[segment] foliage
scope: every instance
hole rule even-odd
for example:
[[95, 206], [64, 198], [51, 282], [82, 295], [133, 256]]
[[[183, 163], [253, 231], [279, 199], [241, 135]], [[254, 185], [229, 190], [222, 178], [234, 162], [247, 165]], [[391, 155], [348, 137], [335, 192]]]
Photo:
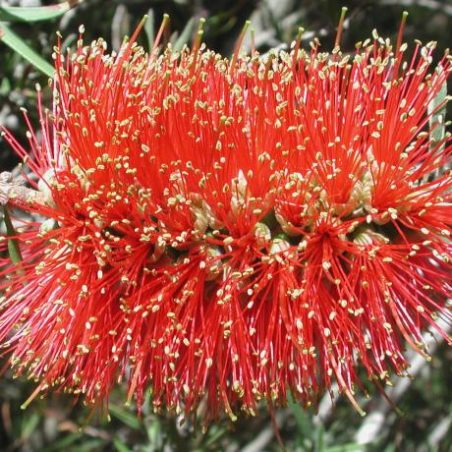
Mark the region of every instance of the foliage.
[[[3, 377], [0, 381], [0, 442], [2, 451], [33, 451], [56, 452], [63, 450], [86, 452], [114, 450], [120, 452], [130, 451], [147, 452], [164, 450], [185, 451], [279, 451], [281, 447], [274, 433], [272, 422], [265, 408], [254, 418], [242, 417], [234, 424], [228, 422], [212, 424], [204, 430], [195, 421], [189, 425], [179, 425], [177, 420], [155, 415], [145, 410], [140, 418], [136, 416], [135, 406], [122, 406], [125, 395], [118, 390], [113, 396], [109, 408], [110, 420], [105, 409], [94, 411], [62, 395], [34, 401], [24, 412], [19, 407], [32, 390], [32, 384]], [[378, 436], [372, 444], [366, 446], [357, 444], [355, 436], [364, 419], [351, 409], [348, 401], [340, 398], [332, 411], [322, 418], [313, 410], [303, 410], [297, 405], [290, 404], [288, 408], [279, 410], [275, 417], [283, 443], [288, 451], [310, 452], [413, 451], [448, 451], [452, 446], [452, 436], [449, 431], [437, 444], [433, 432], [450, 417], [452, 400], [447, 383], [452, 377], [448, 363], [452, 359], [451, 350], [443, 345], [433, 360], [414, 381], [409, 390], [399, 404], [400, 413], [391, 410]], [[370, 414], [377, 401], [371, 400], [364, 403]]]
[[[356, 434], [364, 421], [345, 400], [339, 399], [334, 407], [317, 414], [293, 404], [277, 412], [273, 420], [268, 417], [265, 409], [254, 418], [241, 418], [235, 423], [212, 424], [204, 430], [195, 420], [189, 425], [178, 425], [177, 421], [145, 411], [140, 418], [135, 415], [135, 407], [121, 406], [125, 394], [114, 393], [108, 409], [112, 420], [108, 420], [107, 409], [93, 411], [63, 395], [35, 401], [24, 411], [19, 408], [32, 391], [32, 385], [24, 381], [3, 377], [0, 381], [0, 450], [43, 451], [73, 450], [78, 451], [116, 450], [120, 451], [195, 450], [200, 451], [219, 450], [238, 451], [279, 450], [280, 446], [273, 425], [277, 423], [281, 438], [287, 450], [310, 451], [394, 451], [398, 450], [443, 451], [452, 449], [451, 417], [452, 397], [447, 384], [451, 379], [452, 351], [443, 344], [437, 351], [431, 364], [423, 367], [398, 404], [399, 411], [391, 409], [373, 443], [366, 446], [356, 444]], [[33, 106], [36, 102], [34, 84], [39, 81], [44, 87], [51, 72], [50, 62], [57, 29], [67, 38], [63, 45], [68, 46], [76, 42], [78, 25], [85, 24], [87, 38], [101, 36], [118, 47], [122, 35], [130, 32], [144, 13], [151, 14], [147, 36], [153, 36], [153, 26], [159, 23], [163, 12], [169, 12], [174, 35], [165, 37], [178, 45], [190, 39], [198, 17], [206, 16], [205, 39], [209, 46], [226, 54], [230, 53], [244, 21], [251, 17], [256, 29], [255, 38], [258, 48], [264, 51], [294, 38], [299, 24], [316, 31], [326, 46], [334, 40], [334, 32], [341, 6], [345, 3], [349, 8], [349, 23], [344, 34], [344, 48], [367, 36], [372, 28], [378, 28], [382, 35], [397, 31], [402, 5], [411, 12], [405, 35], [408, 42], [415, 38], [427, 40], [437, 39], [441, 50], [452, 41], [451, 8], [447, 1], [423, 2], [419, 1], [401, 2], [379, 0], [338, 2], [331, 0], [297, 2], [293, 1], [202, 1], [178, 0], [166, 2], [142, 0], [110, 0], [107, 7], [104, 0], [86, 0], [68, 13], [63, 5], [60, 10], [11, 10], [1, 6], [0, 11], [0, 37], [11, 49], [1, 45], [0, 84], [0, 120], [26, 141], [25, 132], [19, 124], [20, 107], [29, 108], [33, 122]], [[17, 162], [0, 138], [0, 169], [11, 169]], [[361, 403], [370, 415], [382, 398], [375, 397]], [[444, 133], [440, 120], [436, 126], [433, 120], [431, 126], [436, 135]], [[46, 7], [57, 0], [40, 3]]]

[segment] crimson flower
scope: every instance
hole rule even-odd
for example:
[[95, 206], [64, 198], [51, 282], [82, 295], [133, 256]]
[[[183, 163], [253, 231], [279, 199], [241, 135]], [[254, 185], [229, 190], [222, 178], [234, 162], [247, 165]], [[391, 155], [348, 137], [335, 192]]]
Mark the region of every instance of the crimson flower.
[[393, 46], [376, 35], [358, 46], [355, 54], [322, 53], [315, 42], [308, 53], [295, 44], [290, 52], [243, 56], [237, 51], [230, 61], [196, 43], [192, 49], [145, 52], [133, 39], [118, 52], [109, 54], [102, 39], [64, 54], [58, 46], [55, 56], [54, 98], [51, 112], [39, 106], [41, 135], [30, 130], [27, 150], [5, 129], [3, 135], [29, 168], [22, 173], [28, 185], [4, 188], [9, 205], [31, 215], [15, 221], [23, 261], [8, 265], [2, 272], [0, 311], [0, 340], [17, 374], [26, 374], [39, 383], [33, 396], [55, 389], [73, 392], [92, 404], [106, 399], [114, 386], [123, 380], [128, 384], [128, 397], [141, 406], [149, 388], [154, 408], [190, 412], [204, 404], [211, 419], [225, 410], [233, 419], [238, 408], [253, 415], [260, 400], [284, 405], [290, 392], [299, 403], [310, 404], [335, 381], [354, 404], [355, 389], [362, 385], [357, 369], [363, 367], [369, 379], [386, 383], [392, 373], [406, 373], [405, 343], [427, 356], [421, 332], [441, 317], [449, 322], [452, 178], [450, 172], [437, 170], [447, 166], [452, 150], [450, 135], [432, 141], [429, 125], [446, 100], [432, 110], [428, 108], [443, 88], [452, 69], [447, 55], [432, 69], [433, 44], [416, 44], [411, 59], [405, 59], [406, 44]]

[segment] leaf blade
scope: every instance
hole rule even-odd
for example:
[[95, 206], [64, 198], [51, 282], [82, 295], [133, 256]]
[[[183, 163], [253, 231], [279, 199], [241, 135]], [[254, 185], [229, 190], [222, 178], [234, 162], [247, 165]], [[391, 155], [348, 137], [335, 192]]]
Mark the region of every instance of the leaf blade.
[[115, 448], [116, 452], [131, 452], [131, 451], [124, 442], [122, 442], [119, 438], [115, 437], [114, 439], [113, 437], [113, 444]]
[[195, 28], [195, 20], [192, 16], [189, 20], [184, 28], [173, 44], [173, 48], [176, 52], [180, 52], [185, 44], [188, 44], [194, 32]]
[[11, 261], [15, 264], [22, 262], [22, 257], [20, 249], [18, 240], [15, 238], [10, 238], [18, 235], [15, 230], [9, 214], [8, 210], [5, 205], [3, 208], [4, 214], [4, 218], [3, 218], [5, 225], [8, 238], [9, 236], [8, 243], [8, 250]]
[[148, 17], [144, 25], [144, 30], [147, 40], [148, 47], [150, 50], [152, 49], [155, 37], [154, 22], [154, 12], [152, 8], [148, 11], [147, 15]]
[[126, 410], [116, 405], [111, 404], [109, 407], [109, 413], [121, 422], [129, 427], [134, 430], [138, 430], [141, 428], [141, 424], [139, 420], [132, 414]]
[[[429, 124], [430, 130], [430, 149], [434, 149], [440, 141], [441, 142], [445, 137], [445, 120], [447, 105], [447, 79], [444, 79], [438, 92], [429, 104], [428, 107], [428, 112], [430, 116]], [[445, 143], [443, 143], [438, 150], [439, 153], [444, 149]], [[442, 75], [440, 71], [438, 75]]]
[[29, 62], [37, 69], [39, 70], [49, 77], [53, 77], [54, 71], [53, 66], [49, 63], [27, 44], [5, 23], [0, 23], [0, 41], [1, 41]]
[[70, 1], [66, 1], [59, 4], [44, 6], [28, 7], [0, 6], [0, 21], [19, 22], [35, 22], [55, 19], [60, 17], [72, 8], [80, 4], [82, 0], [74, 0]]

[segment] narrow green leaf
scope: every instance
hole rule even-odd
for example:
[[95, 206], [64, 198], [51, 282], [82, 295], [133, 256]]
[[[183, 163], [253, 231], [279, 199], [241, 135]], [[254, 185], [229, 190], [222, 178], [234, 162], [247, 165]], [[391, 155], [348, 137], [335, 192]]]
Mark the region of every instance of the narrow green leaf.
[[0, 21], [19, 22], [34, 22], [54, 19], [60, 17], [70, 9], [83, 1], [81, 0], [74, 0], [70, 1], [66, 1], [59, 4], [37, 7], [24, 7], [2, 6], [0, 8]]
[[[63, 450], [68, 447], [73, 445], [73, 443], [77, 442], [83, 436], [81, 432], [75, 432], [67, 434], [60, 439], [54, 442], [50, 445], [43, 448], [41, 452], [58, 452]], [[68, 450], [73, 450], [69, 448]]]
[[204, 449], [209, 449], [211, 450], [213, 446], [215, 446], [219, 439], [220, 439], [227, 433], [226, 429], [224, 429], [218, 426], [214, 425], [209, 431], [208, 437], [203, 445]]
[[187, 23], [183, 30], [175, 41], [173, 45], [173, 49], [176, 51], [180, 51], [183, 47], [186, 44], [190, 41], [194, 32], [195, 24], [195, 19], [192, 17]]
[[121, 441], [120, 439], [116, 438], [114, 438], [113, 441], [114, 446], [116, 451], [119, 452], [129, 452], [132, 450], [128, 448], [126, 444]]
[[149, 444], [153, 446], [154, 450], [158, 450], [159, 447], [163, 447], [162, 442], [162, 437], [164, 434], [164, 428], [162, 425], [161, 418], [153, 415], [146, 419], [146, 431], [148, 439]]
[[348, 443], [343, 445], [337, 446], [332, 446], [325, 449], [325, 452], [363, 452], [366, 450], [364, 446], [358, 444], [352, 443]]
[[324, 431], [323, 426], [318, 426], [317, 429], [317, 434], [315, 446], [315, 450], [318, 452], [325, 452], [325, 450]]
[[289, 407], [291, 410], [297, 425], [297, 431], [299, 438], [302, 442], [307, 442], [308, 440], [309, 444], [314, 444], [315, 438], [314, 439], [315, 429], [312, 422], [312, 416], [309, 414], [297, 403], [292, 394], [291, 394], [289, 398]]
[[124, 424], [135, 430], [139, 430], [141, 428], [141, 424], [137, 417], [126, 410], [122, 408], [115, 405], [109, 405], [109, 410], [112, 416], [120, 421]]
[[84, 440], [83, 443], [78, 446], [72, 446], [69, 450], [72, 452], [92, 452], [98, 450], [106, 450], [106, 440], [102, 438], [93, 438], [95, 439]]
[[[434, 149], [437, 144], [445, 138], [445, 120], [447, 105], [446, 99], [447, 95], [447, 80], [444, 80], [438, 93], [428, 106], [428, 112], [430, 115], [430, 148]], [[441, 152], [444, 146], [443, 143], [438, 151]]]
[[148, 13], [147, 14], [148, 17], [144, 25], [144, 31], [146, 35], [148, 43], [148, 49], [152, 49], [154, 42], [155, 37], [154, 22], [154, 14], [153, 9], [149, 9]]
[[35, 51], [19, 37], [16, 33], [12, 31], [8, 25], [4, 23], [0, 23], [0, 40], [28, 61], [39, 70], [51, 78], [54, 72], [53, 66], [45, 60]]
[[[8, 250], [11, 261], [16, 264], [22, 261], [22, 256], [21, 254], [18, 240], [14, 238], [8, 239]], [[4, 222], [6, 227], [7, 235], [10, 237], [14, 237], [18, 235], [15, 230], [8, 211], [6, 206], [3, 207], [4, 213]]]
[[35, 412], [25, 419], [24, 420], [22, 424], [21, 439], [23, 440], [27, 440], [35, 430], [40, 422], [40, 418], [39, 413]]

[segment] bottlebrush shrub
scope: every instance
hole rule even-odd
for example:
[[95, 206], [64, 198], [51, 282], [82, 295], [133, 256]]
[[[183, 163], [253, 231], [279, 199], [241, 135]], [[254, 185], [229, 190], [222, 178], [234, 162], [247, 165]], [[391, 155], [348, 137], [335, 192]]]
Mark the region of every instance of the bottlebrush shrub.
[[33, 396], [56, 388], [70, 391], [93, 403], [107, 399], [112, 387], [124, 380], [128, 385], [128, 397], [141, 406], [148, 388], [154, 408], [189, 413], [204, 405], [207, 419], [226, 411], [233, 419], [239, 410], [253, 414], [262, 398], [272, 405], [286, 403], [289, 391], [298, 402], [309, 404], [334, 383], [354, 402], [356, 388], [362, 386], [357, 369], [362, 366], [370, 380], [385, 383], [392, 373], [406, 372], [405, 343], [427, 356], [420, 333], [440, 317], [451, 320], [447, 299], [451, 290], [450, 235], [452, 212], [451, 172], [430, 175], [449, 163], [452, 147], [449, 134], [434, 141], [428, 124], [447, 99], [429, 111], [451, 72], [451, 59], [447, 55], [432, 69], [433, 44], [416, 44], [412, 58], [405, 60], [406, 44], [394, 46], [377, 36], [359, 45], [353, 55], [322, 52], [315, 41], [308, 52], [294, 44], [291, 51], [266, 56], [234, 54], [231, 61], [199, 45], [175, 53], [169, 45], [159, 53], [156, 46], [148, 55], [132, 38], [118, 53], [108, 53], [102, 39], [63, 55], [59, 46], [55, 51], [54, 101], [50, 112], [40, 106], [41, 136], [30, 130], [27, 150], [5, 129], [4, 136], [32, 173], [23, 171], [29, 186], [7, 185], [8, 205], [30, 213], [33, 220], [18, 220], [16, 237], [23, 259], [3, 270], [0, 324], [0, 339], [18, 376], [25, 373], [39, 383]]

